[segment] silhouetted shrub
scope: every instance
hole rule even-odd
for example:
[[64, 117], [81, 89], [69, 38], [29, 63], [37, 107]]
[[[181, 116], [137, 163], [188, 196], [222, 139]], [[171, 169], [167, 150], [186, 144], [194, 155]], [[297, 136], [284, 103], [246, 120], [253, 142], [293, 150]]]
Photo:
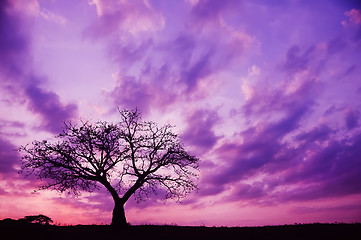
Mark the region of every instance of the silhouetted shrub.
[[13, 224], [17, 223], [17, 220], [9, 218], [4, 218], [6, 219], [0, 220], [0, 223], [5, 224]]
[[45, 225], [50, 225], [48, 224], [53, 223], [53, 220], [51, 218], [41, 214], [37, 215], [34, 215], [26, 216], [23, 218], [18, 220], [19, 222], [26, 223], [33, 223]]

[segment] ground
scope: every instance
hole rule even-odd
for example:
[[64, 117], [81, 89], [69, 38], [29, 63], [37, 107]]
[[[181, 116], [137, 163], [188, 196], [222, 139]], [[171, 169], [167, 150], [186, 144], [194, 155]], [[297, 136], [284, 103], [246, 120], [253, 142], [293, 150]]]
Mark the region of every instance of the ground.
[[174, 226], [156, 226], [152, 225], [132, 226], [125, 229], [114, 229], [106, 225], [88, 225], [66, 226], [43, 225], [37, 224], [23, 224], [7, 222], [0, 223], [0, 230], [2, 234], [10, 239], [61, 239], [65, 240], [78, 239], [84, 239], [88, 240], [95, 239], [129, 239], [133, 240], [140, 239], [165, 239], [174, 240], [178, 239], [187, 240], [195, 239], [202, 240], [206, 238], [219, 239], [293, 239], [303, 239], [310, 240], [315, 239], [319, 240], [324, 239], [340, 239], [344, 240], [351, 239], [361, 239], [361, 224], [309, 224], [255, 227], [204, 227]]

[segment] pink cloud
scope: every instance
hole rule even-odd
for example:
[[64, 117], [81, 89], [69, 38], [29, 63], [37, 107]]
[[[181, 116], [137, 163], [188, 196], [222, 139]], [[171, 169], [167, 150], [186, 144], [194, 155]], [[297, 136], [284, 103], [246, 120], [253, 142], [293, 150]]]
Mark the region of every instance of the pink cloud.
[[103, 0], [95, 0], [90, 2], [91, 5], [95, 5], [99, 19], [87, 32], [94, 37], [103, 37], [103, 36], [113, 32], [127, 32], [136, 35], [144, 32], [161, 30], [164, 26], [164, 20], [162, 15], [158, 12], [146, 1], [125, 1]]
[[347, 11], [343, 14], [345, 14], [345, 16], [349, 17], [349, 21], [352, 23], [357, 25], [361, 23], [361, 14], [360, 10], [354, 9], [349, 10], [351, 11]]

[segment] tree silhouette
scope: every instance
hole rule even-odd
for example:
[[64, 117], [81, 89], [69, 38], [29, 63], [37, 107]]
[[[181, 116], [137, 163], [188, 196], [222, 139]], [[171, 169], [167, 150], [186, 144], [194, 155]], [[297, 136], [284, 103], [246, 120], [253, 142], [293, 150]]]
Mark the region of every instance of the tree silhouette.
[[99, 183], [109, 191], [114, 201], [114, 206], [112, 220], [112, 226], [127, 226], [124, 209], [124, 205], [133, 194], [139, 201], [147, 198], [149, 193], [157, 193], [157, 189], [165, 189], [165, 198], [179, 198], [183, 197], [192, 190], [196, 188], [194, 181], [197, 176], [199, 159], [189, 154], [184, 148], [177, 134], [173, 133], [170, 124], [159, 128], [154, 122], [141, 120], [140, 111], [136, 110], [119, 110], [121, 121], [116, 124], [101, 122], [94, 124], [86, 122], [80, 125], [66, 124], [62, 133], [57, 136], [58, 142], [36, 141], [25, 146], [21, 146], [19, 150], [25, 152], [22, 158], [22, 171], [29, 175], [33, 174], [42, 179], [47, 179], [46, 184], [39, 189], [54, 189], [62, 192], [66, 191], [78, 195], [80, 190], [91, 191], [99, 188]]
[[19, 222], [28, 223], [33, 223], [45, 225], [50, 225], [48, 224], [53, 223], [53, 220], [51, 218], [41, 214], [37, 215], [35, 215], [25, 216], [25, 217], [18, 220]]

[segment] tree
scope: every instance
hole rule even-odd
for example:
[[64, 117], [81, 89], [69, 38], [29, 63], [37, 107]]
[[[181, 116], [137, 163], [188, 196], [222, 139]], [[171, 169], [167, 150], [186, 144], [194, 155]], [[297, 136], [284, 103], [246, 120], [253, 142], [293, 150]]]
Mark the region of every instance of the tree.
[[37, 215], [35, 215], [25, 216], [25, 217], [18, 220], [19, 222], [28, 223], [33, 223], [45, 225], [50, 225], [48, 224], [53, 223], [53, 220], [51, 218], [41, 214]]
[[62, 192], [67, 191], [76, 195], [82, 190], [91, 192], [102, 185], [108, 190], [114, 201], [114, 206], [111, 225], [116, 226], [127, 226], [124, 209], [124, 205], [133, 194], [139, 200], [144, 200], [152, 193], [156, 193], [160, 189], [165, 190], [165, 198], [181, 198], [191, 191], [196, 188], [195, 179], [198, 175], [198, 158], [189, 154], [182, 145], [178, 135], [172, 132], [172, 126], [168, 125], [159, 128], [156, 123], [149, 121], [142, 121], [139, 110], [119, 110], [121, 119], [119, 123], [98, 122], [94, 125], [87, 122], [78, 125], [66, 123], [62, 133], [57, 136], [58, 142], [36, 141], [25, 146], [21, 146], [19, 150], [25, 152], [22, 158], [22, 171], [29, 175], [33, 174], [41, 179], [46, 179], [46, 184], [39, 189], [53, 189]]

